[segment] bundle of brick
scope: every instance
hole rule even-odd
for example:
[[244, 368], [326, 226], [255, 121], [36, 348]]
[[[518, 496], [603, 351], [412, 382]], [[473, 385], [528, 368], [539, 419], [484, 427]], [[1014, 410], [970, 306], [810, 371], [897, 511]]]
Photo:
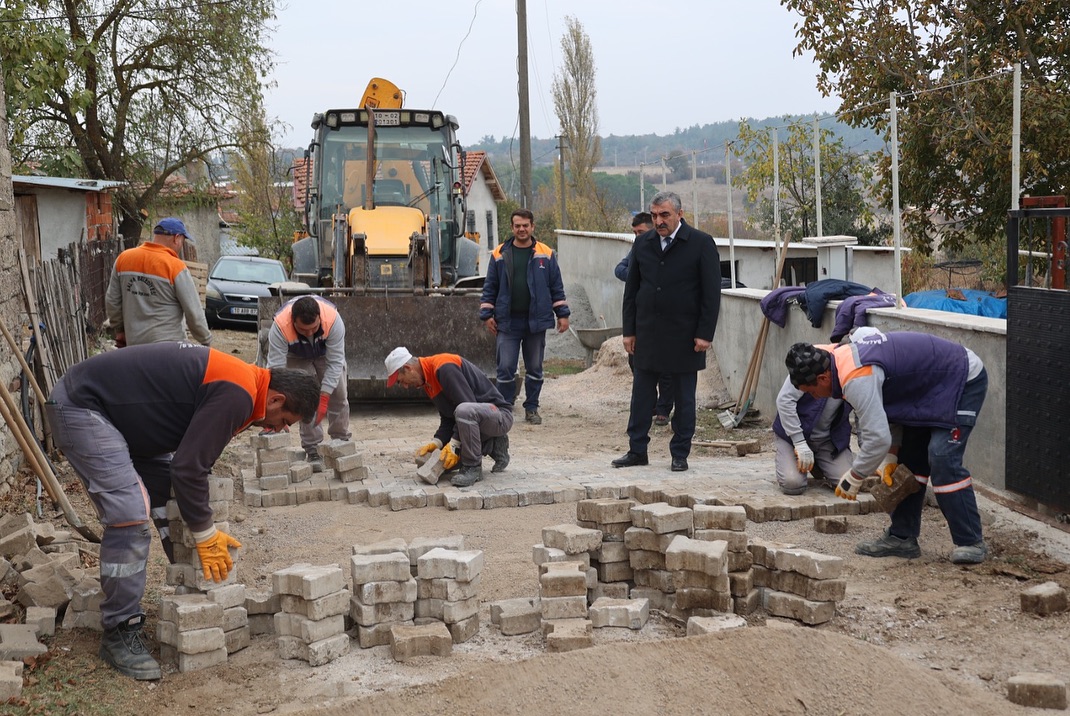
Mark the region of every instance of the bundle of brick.
[[[678, 537], [690, 537], [693, 532], [693, 511], [685, 507], [675, 507], [663, 502], [642, 505], [633, 505], [630, 510], [633, 526], [625, 531], [625, 545], [629, 551], [629, 563], [633, 570], [633, 587], [630, 594], [631, 598], [648, 598], [651, 608], [671, 613], [677, 606], [676, 599], [677, 584], [671, 569], [667, 566], [666, 553], [673, 540]], [[681, 585], [688, 589], [706, 588], [706, 581], [700, 581], [696, 584]], [[686, 593], [683, 603], [690, 604], [688, 598], [693, 595]]]
[[732, 612], [732, 602], [728, 572], [728, 543], [722, 540], [696, 540], [681, 534], [675, 536], [666, 549], [665, 556], [666, 567], [670, 574], [670, 581], [674, 586], [672, 614], [685, 620], [691, 617], [706, 617], [721, 613]]
[[165, 596], [160, 599], [157, 627], [157, 638], [161, 651], [161, 660], [164, 664], [175, 665], [180, 672], [196, 671], [227, 662], [228, 655], [227, 640], [224, 630], [224, 606], [210, 599], [207, 594], [191, 593]]
[[732, 611], [739, 615], [748, 615], [754, 612], [760, 604], [760, 592], [755, 588], [752, 564], [752, 556], [748, 548], [748, 537], [745, 531], [747, 518], [745, 509], [741, 506], [723, 506], [698, 504], [693, 507], [694, 525], [694, 539], [704, 541], [724, 541], [727, 545], [727, 573], [732, 601]]
[[320, 446], [320, 452], [327, 470], [332, 470], [337, 479], [344, 483], [348, 483], [365, 480], [369, 475], [368, 469], [364, 464], [363, 454], [358, 453], [356, 443], [352, 441], [332, 440]]
[[633, 572], [629, 559], [629, 551], [624, 541], [625, 532], [632, 526], [631, 509], [637, 503], [632, 500], [604, 499], [588, 499], [577, 502], [577, 526], [599, 531], [602, 535], [601, 545], [591, 553], [590, 566], [596, 571], [597, 583], [588, 596], [590, 604], [601, 598], [625, 599], [629, 597]]
[[[165, 583], [174, 586], [176, 594], [204, 593], [220, 586], [237, 584], [237, 570], [233, 568], [221, 583], [205, 577], [193, 535], [183, 520], [176, 501], [172, 499], [167, 502], [168, 535], [172, 544], [174, 561], [166, 567]], [[212, 510], [216, 529], [229, 534], [229, 503], [233, 498], [233, 479], [208, 475], [209, 505]], [[235, 547], [230, 552], [232, 559], [237, 562], [238, 552]]]
[[350, 562], [351, 568], [352, 596], [350, 603], [350, 616], [357, 626], [357, 638], [360, 648], [366, 648], [390, 644], [392, 627], [396, 625], [414, 625], [415, 607], [417, 596], [417, 580], [413, 577], [406, 543], [401, 538], [373, 544], [354, 546]]
[[222, 607], [223, 611], [222, 626], [228, 655], [233, 654], [250, 645], [252, 633], [249, 625], [248, 612], [246, 606], [246, 587], [242, 584], [232, 584], [211, 589], [207, 593], [208, 598]]
[[312, 666], [321, 666], [349, 653], [351, 640], [345, 632], [345, 615], [349, 607], [350, 593], [345, 584], [342, 569], [335, 565], [321, 566], [298, 564], [272, 573], [273, 591], [279, 595], [281, 611], [273, 615], [280, 659], [299, 659], [307, 662]]
[[796, 548], [792, 546], [752, 539], [749, 546], [753, 559], [754, 585], [760, 589], [763, 606], [769, 615], [797, 620], [810, 626], [830, 621], [835, 614], [836, 604], [844, 598], [846, 591], [846, 580], [842, 578], [844, 562], [842, 558]]
[[71, 590], [71, 598], [65, 610], [61, 626], [65, 629], [74, 628], [84, 628], [102, 632], [102, 620], [100, 605], [103, 599], [103, 595], [99, 579], [86, 575]]
[[417, 557], [418, 598], [415, 609], [416, 625], [424, 625], [437, 621], [444, 623], [450, 634], [453, 643], [462, 643], [477, 635], [479, 628], [479, 589], [484, 561], [483, 552], [478, 550], [454, 550], [439, 546], [425, 552]]

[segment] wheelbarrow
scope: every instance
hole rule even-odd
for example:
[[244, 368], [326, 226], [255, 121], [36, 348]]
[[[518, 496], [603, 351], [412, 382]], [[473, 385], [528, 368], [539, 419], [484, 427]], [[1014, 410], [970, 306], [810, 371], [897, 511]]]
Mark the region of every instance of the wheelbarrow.
[[586, 351], [585, 367], [590, 368], [593, 363], [594, 352], [599, 349], [604, 342], [610, 338], [622, 334], [622, 327], [584, 328], [575, 328], [570, 325], [569, 329], [577, 338]]

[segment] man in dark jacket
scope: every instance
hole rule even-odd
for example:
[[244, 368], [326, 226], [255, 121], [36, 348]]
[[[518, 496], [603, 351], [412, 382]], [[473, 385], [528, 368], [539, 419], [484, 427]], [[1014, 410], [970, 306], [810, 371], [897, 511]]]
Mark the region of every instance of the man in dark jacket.
[[672, 471], [687, 471], [692, 439], [695, 431], [697, 372], [706, 367], [706, 352], [712, 344], [719, 311], [721, 277], [719, 256], [712, 237], [682, 222], [682, 204], [679, 196], [671, 192], [660, 192], [650, 202], [656, 230], [639, 236], [633, 247], [623, 300], [623, 338], [625, 350], [634, 357], [633, 387], [628, 426], [629, 450], [624, 456], [613, 461], [614, 468], [648, 464], [649, 429], [655, 405], [658, 376], [664, 373], [671, 373], [675, 408], [671, 423], [673, 435], [670, 441]]
[[512, 405], [517, 394], [516, 377], [519, 358], [522, 351], [525, 368], [525, 420], [532, 424], [540, 424], [542, 420], [538, 410], [543, 378], [543, 360], [545, 349], [546, 331], [556, 325], [558, 333], [568, 330], [570, 310], [567, 304], [557, 257], [550, 247], [533, 239], [534, 219], [531, 211], [519, 208], [511, 216], [513, 236], [493, 251], [484, 284], [479, 316], [496, 339], [497, 386], [503, 397]]
[[228, 550], [242, 545], [216, 527], [209, 501], [209, 471], [234, 434], [252, 425], [276, 431], [315, 414], [319, 391], [313, 376], [285, 368], [263, 369], [222, 352], [187, 343], [162, 342], [98, 354], [70, 368], [56, 384], [45, 407], [55, 441], [83, 483], [104, 527], [99, 564], [103, 599], [100, 608], [103, 631], [99, 656], [118, 671], [137, 680], [159, 680], [162, 672], [142, 641], [141, 630], [146, 617], [139, 606], [145, 590], [150, 542], [150, 507], [166, 501], [172, 490], [180, 513], [196, 543], [196, 554], [206, 579], [225, 580], [234, 564]]

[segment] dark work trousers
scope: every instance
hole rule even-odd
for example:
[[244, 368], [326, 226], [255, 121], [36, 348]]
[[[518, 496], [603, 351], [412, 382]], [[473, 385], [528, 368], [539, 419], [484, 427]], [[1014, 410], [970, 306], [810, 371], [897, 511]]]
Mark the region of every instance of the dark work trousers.
[[458, 405], [454, 413], [460, 445], [459, 455], [462, 465], [472, 466], [480, 464], [484, 452], [483, 445], [488, 438], [498, 437], [507, 434], [513, 425], [513, 411], [488, 403], [466, 402]]
[[522, 404], [526, 411], [536, 411], [539, 406], [539, 400], [543, 383], [543, 362], [546, 340], [546, 331], [528, 332], [526, 318], [514, 318], [510, 324], [517, 327], [509, 332], [499, 331], [496, 338], [497, 388], [508, 403], [514, 403], [518, 392], [516, 381], [520, 355], [523, 355], [525, 370], [524, 386], [525, 390], [525, 399]]
[[171, 483], [170, 474], [172, 454], [168, 454], [147, 458], [132, 456], [134, 468], [141, 478], [150, 499], [150, 515], [159, 535], [163, 549], [170, 563], [174, 564], [173, 544], [170, 538], [166, 506], [171, 497]]
[[[657, 399], [653, 415], [669, 417], [673, 409], [673, 405], [672, 378], [671, 374], [664, 373], [659, 375], [657, 386]], [[634, 357], [630, 353], [628, 356], [629, 367], [632, 371], [634, 376]]]
[[151, 537], [149, 495], [133, 464], [125, 438], [102, 414], [69, 404], [62, 378], [56, 385], [45, 408], [57, 447], [61, 449], [85, 487], [103, 526], [103, 534], [100, 549], [100, 569], [101, 587], [104, 597], [100, 605], [102, 625], [106, 631], [142, 613], [140, 602], [144, 594]]
[[[947, 522], [955, 546], [967, 546], [982, 541], [982, 528], [970, 473], [962, 464], [963, 454], [986, 395], [988, 380], [987, 371], [983, 369], [981, 373], [966, 384], [957, 407], [957, 425], [951, 429], [935, 427], [903, 427], [903, 443], [899, 455], [899, 461], [913, 471], [923, 485], [931, 482], [938, 504]], [[922, 489], [902, 501], [891, 514], [891, 534], [903, 538], [916, 537], [920, 534], [922, 512], [926, 491]]]
[[[697, 372], [669, 373], [676, 410], [671, 419], [673, 435], [670, 441], [670, 455], [675, 458], [685, 458], [689, 456], [696, 425], [696, 404]], [[629, 452], [646, 456], [649, 442], [649, 431], [657, 399], [658, 372], [637, 369], [633, 370], [633, 384], [629, 419], [627, 431], [629, 438]]]

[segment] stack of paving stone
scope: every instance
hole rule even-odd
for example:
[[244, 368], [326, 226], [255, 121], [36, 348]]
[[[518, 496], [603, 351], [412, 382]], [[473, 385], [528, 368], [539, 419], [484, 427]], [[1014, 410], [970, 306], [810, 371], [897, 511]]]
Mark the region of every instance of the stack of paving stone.
[[245, 589], [245, 607], [251, 636], [266, 635], [275, 635], [274, 615], [281, 611], [281, 596], [270, 590], [261, 590]]
[[102, 618], [100, 610], [100, 606], [103, 596], [101, 586], [98, 578], [86, 576], [71, 589], [71, 598], [63, 617], [62, 628], [84, 628], [102, 632]]
[[166, 664], [176, 665], [180, 672], [196, 671], [227, 662], [228, 655], [227, 640], [224, 630], [224, 607], [203, 593], [165, 596], [161, 598], [157, 626], [157, 638], [161, 648], [161, 661]]
[[629, 551], [624, 541], [625, 532], [632, 526], [631, 509], [636, 504], [634, 500], [605, 499], [588, 499], [577, 502], [577, 526], [599, 531], [602, 535], [601, 545], [591, 553], [590, 566], [595, 570], [598, 582], [588, 595], [590, 604], [600, 598], [627, 599], [632, 585], [633, 570], [629, 561]]
[[733, 610], [736, 614], [745, 616], [754, 612], [760, 604], [760, 594], [754, 585], [754, 576], [752, 566], [752, 556], [748, 548], [748, 537], [745, 531], [747, 518], [745, 509], [740, 506], [722, 506], [697, 504], [693, 507], [694, 521], [694, 539], [706, 541], [725, 541], [727, 545], [727, 567], [730, 591], [732, 598]]
[[[194, 537], [183, 520], [176, 501], [172, 499], [167, 502], [168, 533], [173, 546], [174, 563], [167, 565], [165, 582], [175, 587], [175, 594], [204, 593], [213, 588], [237, 583], [236, 569], [232, 569], [222, 582], [216, 582], [204, 576]], [[233, 479], [208, 475], [209, 505], [212, 510], [216, 529], [229, 534], [229, 502], [233, 497]], [[230, 551], [232, 559], [237, 563], [237, 549], [233, 547]]]
[[417, 624], [425, 625], [435, 621], [443, 622], [450, 633], [453, 643], [461, 643], [469, 640], [478, 633], [480, 600], [478, 595], [484, 561], [483, 552], [478, 550], [457, 550], [449, 549], [439, 546], [422, 553], [417, 558], [418, 596], [415, 612]]
[[328, 470], [333, 470], [336, 477], [343, 483], [348, 483], [366, 480], [369, 474], [368, 469], [364, 464], [363, 455], [358, 453], [356, 443], [352, 441], [332, 440], [320, 446], [320, 453]]
[[320, 566], [298, 564], [272, 574], [273, 589], [280, 597], [281, 611], [275, 614], [274, 619], [280, 658], [305, 660], [312, 666], [321, 666], [349, 653], [351, 639], [345, 632], [345, 616], [350, 600], [350, 592], [345, 587], [342, 569], [334, 565]]
[[415, 609], [417, 598], [417, 580], [413, 577], [406, 543], [401, 538], [368, 545], [354, 545], [351, 561], [352, 598], [350, 604], [350, 616], [357, 625], [357, 637], [360, 648], [367, 648], [391, 644], [391, 628], [395, 625], [414, 625]]
[[251, 641], [251, 632], [246, 606], [246, 587], [242, 584], [232, 584], [211, 589], [207, 593], [208, 599], [223, 607], [222, 625], [228, 656], [249, 646]]
[[690, 537], [693, 532], [693, 511], [685, 507], [675, 507], [663, 502], [635, 506], [630, 509], [633, 526], [625, 530], [625, 545], [629, 551], [629, 562], [633, 570], [634, 586], [630, 594], [631, 598], [647, 598], [652, 608], [670, 613], [676, 606], [675, 594], [677, 587], [673, 574], [666, 562], [666, 552], [674, 539], [681, 536]]
[[665, 562], [675, 588], [672, 613], [676, 616], [685, 619], [698, 616], [705, 617], [731, 612], [733, 607], [728, 574], [728, 543], [723, 540], [696, 540], [683, 535], [676, 535], [666, 549]]
[[844, 562], [842, 558], [818, 553], [760, 540], [752, 540], [749, 546], [754, 562], [754, 583], [761, 591], [762, 604], [769, 615], [797, 620], [808, 625], [822, 624], [833, 618], [837, 603], [844, 598], [846, 591], [846, 580], [842, 578]]

